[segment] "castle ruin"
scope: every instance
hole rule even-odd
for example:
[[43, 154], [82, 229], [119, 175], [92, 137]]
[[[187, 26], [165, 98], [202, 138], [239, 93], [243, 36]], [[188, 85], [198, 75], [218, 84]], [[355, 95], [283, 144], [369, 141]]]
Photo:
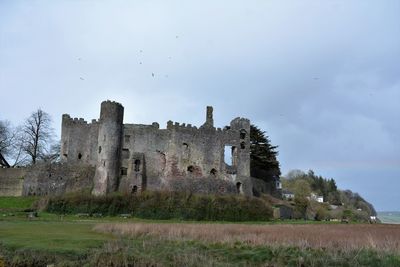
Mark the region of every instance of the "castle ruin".
[[[160, 128], [159, 124], [155, 122], [150, 125], [123, 123], [124, 109], [121, 104], [110, 101], [101, 102], [100, 119], [88, 123], [82, 119], [72, 118], [66, 113], [62, 117], [61, 150], [61, 164], [75, 166], [93, 166], [94, 172], [92, 194], [101, 195], [117, 191], [129, 193], [139, 192], [146, 189], [152, 190], [171, 189], [173, 184], [192, 179], [211, 178], [232, 183], [239, 194], [252, 195], [252, 184], [250, 174], [250, 120], [243, 118], [236, 118], [231, 121], [229, 126], [222, 128], [215, 128], [213, 120], [213, 107], [207, 107], [206, 120], [204, 124], [198, 128], [189, 124], [168, 121], [165, 129]], [[229, 153], [231, 158], [230, 162], [225, 162], [225, 153]], [[218, 190], [226, 190], [226, 188], [218, 188]]]

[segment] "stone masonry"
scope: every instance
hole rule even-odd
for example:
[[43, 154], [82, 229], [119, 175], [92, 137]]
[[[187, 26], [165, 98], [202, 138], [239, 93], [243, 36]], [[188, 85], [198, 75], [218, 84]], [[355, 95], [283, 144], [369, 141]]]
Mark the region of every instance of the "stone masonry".
[[[61, 151], [61, 163], [73, 166], [90, 166], [95, 169], [92, 193], [97, 196], [117, 191], [129, 193], [139, 192], [146, 189], [152, 190], [171, 189], [171, 185], [193, 179], [201, 182], [200, 178], [210, 178], [228, 181], [235, 185], [237, 192], [247, 195], [252, 195], [252, 185], [250, 177], [250, 120], [243, 118], [236, 118], [231, 121], [229, 126], [222, 128], [215, 128], [213, 120], [213, 107], [207, 107], [206, 120], [204, 124], [198, 128], [189, 124], [168, 121], [165, 129], [160, 128], [159, 124], [155, 122], [150, 125], [123, 123], [124, 109], [121, 104], [110, 101], [101, 102], [100, 119], [89, 122], [77, 118], [73, 119], [65, 113], [62, 118]], [[231, 158], [230, 162], [225, 162], [225, 153], [229, 153]]]

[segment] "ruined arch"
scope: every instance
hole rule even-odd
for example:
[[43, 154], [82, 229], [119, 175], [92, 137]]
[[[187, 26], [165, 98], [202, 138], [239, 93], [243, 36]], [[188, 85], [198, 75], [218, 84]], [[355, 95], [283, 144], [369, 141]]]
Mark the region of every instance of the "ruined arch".
[[236, 185], [237, 192], [238, 194], [242, 193], [242, 183], [241, 182], [237, 182]]
[[135, 172], [139, 172], [140, 170], [140, 165], [141, 163], [139, 159], [136, 159], [134, 162], [134, 170]]
[[245, 139], [247, 135], [247, 131], [245, 129], [241, 129], [240, 132], [240, 139]]
[[131, 193], [133, 194], [137, 193], [138, 188], [135, 184], [132, 188]]
[[240, 148], [243, 149], [245, 149], [246, 145], [245, 146], [245, 142], [241, 142], [240, 144]]
[[187, 171], [191, 173], [194, 171], [194, 167], [191, 165], [190, 164], [187, 168]]

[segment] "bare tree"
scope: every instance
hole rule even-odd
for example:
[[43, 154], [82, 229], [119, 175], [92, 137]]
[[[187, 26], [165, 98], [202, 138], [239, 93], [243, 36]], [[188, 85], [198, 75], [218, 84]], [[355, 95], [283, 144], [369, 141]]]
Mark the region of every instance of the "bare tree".
[[0, 121], [0, 166], [5, 167], [10, 167], [9, 163], [7, 162], [6, 158], [9, 154], [11, 150], [13, 138], [13, 134], [10, 127], [11, 127], [9, 122], [5, 121]]
[[13, 162], [14, 163], [10, 163], [13, 167], [17, 166], [21, 166], [29, 164], [29, 160], [28, 156], [25, 152], [25, 136], [22, 125], [17, 127], [13, 129], [14, 136], [12, 144], [11, 151], [9, 155], [9, 162]]
[[56, 142], [55, 142], [50, 146], [48, 151], [42, 156], [43, 161], [53, 163], [59, 162], [60, 160], [61, 141], [60, 140]]
[[0, 121], [0, 167], [15, 167], [15, 166], [27, 163], [27, 157], [23, 150], [23, 134], [20, 127], [14, 127], [7, 121]]
[[22, 127], [23, 133], [23, 150], [31, 159], [32, 164], [36, 164], [37, 160], [44, 158], [48, 151], [49, 151], [52, 144], [54, 135], [54, 131], [51, 125], [51, 118], [49, 114], [43, 111], [39, 108], [28, 117]]

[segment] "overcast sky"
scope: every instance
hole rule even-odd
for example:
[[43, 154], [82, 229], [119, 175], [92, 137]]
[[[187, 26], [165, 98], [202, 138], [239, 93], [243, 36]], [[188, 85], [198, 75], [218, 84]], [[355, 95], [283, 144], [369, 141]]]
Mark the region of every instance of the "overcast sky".
[[216, 127], [223, 127], [236, 117], [246, 117], [267, 132], [273, 144], [279, 145], [279, 160], [284, 174], [292, 169], [313, 170], [318, 174], [336, 180], [339, 187], [358, 192], [380, 210], [400, 210], [400, 0], [316, 1], [165, 1], [0, 1], [0, 120], [8, 120], [17, 125], [39, 107], [51, 114], [58, 136], [63, 112], [88, 120], [99, 117], [99, 102], [108, 99], [117, 101], [125, 105], [125, 123], [150, 123], [157, 120], [163, 128], [169, 120], [201, 125], [205, 119], [205, 107], [213, 104]]

